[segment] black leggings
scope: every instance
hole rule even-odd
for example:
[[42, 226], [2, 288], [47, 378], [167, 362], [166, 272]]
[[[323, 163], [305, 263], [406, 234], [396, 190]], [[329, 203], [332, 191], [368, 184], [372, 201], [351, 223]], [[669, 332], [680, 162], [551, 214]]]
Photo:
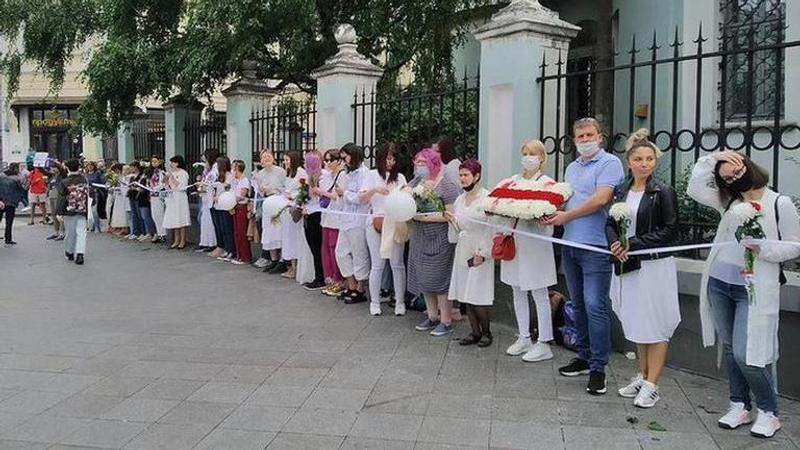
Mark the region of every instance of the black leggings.
[[471, 327], [473, 336], [491, 336], [490, 323], [490, 316], [491, 306], [479, 306], [468, 304], [466, 304], [466, 311]]
[[322, 252], [322, 237], [321, 216], [321, 212], [317, 212], [311, 214], [306, 217], [305, 226], [305, 236], [313, 256], [315, 272], [315, 281], [324, 281], [324, 274], [321, 250]]
[[5, 215], [5, 242], [9, 243], [13, 241], [12, 236], [12, 229], [15, 216], [16, 207], [13, 207], [6, 204], [4, 209], [0, 211], [0, 221]]

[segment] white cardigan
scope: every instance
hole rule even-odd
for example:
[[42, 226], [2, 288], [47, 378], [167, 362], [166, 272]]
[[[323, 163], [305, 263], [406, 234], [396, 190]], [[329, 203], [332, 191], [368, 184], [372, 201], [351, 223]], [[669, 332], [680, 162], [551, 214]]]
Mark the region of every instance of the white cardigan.
[[[780, 306], [779, 263], [796, 258], [800, 255], [800, 247], [776, 244], [762, 244], [754, 266], [756, 302], [748, 308], [746, 365], [763, 367], [778, 360], [778, 326]], [[721, 202], [714, 178], [714, 170], [717, 160], [710, 155], [698, 159], [693, 169], [687, 192], [697, 202], [717, 210], [722, 215], [714, 242], [719, 243], [724, 230], [739, 226], [725, 211], [725, 206]], [[704, 347], [712, 346], [715, 342], [714, 325], [712, 313], [707, 294], [707, 287], [710, 268], [718, 254], [720, 248], [716, 246], [711, 249], [703, 271], [700, 292], [700, 314]], [[788, 196], [781, 196], [777, 204], [780, 215], [780, 228], [782, 240], [800, 242], [800, 216], [791, 200]], [[761, 200], [763, 207], [763, 215], [760, 221], [767, 240], [778, 240], [775, 205], [779, 194], [770, 189], [766, 189]]]

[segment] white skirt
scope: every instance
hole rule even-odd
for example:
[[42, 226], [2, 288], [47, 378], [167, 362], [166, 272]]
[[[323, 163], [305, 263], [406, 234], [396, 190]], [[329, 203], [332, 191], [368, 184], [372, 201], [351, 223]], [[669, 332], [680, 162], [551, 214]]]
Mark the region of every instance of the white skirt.
[[624, 274], [620, 277], [612, 276], [610, 295], [613, 310], [621, 321], [626, 339], [637, 344], [650, 344], [669, 341], [681, 320], [678, 299], [677, 267], [673, 256], [656, 260], [642, 260], [641, 269]]
[[200, 223], [200, 240], [199, 245], [206, 247], [213, 247], [217, 246], [215, 230], [211, 214], [211, 210], [205, 199], [201, 202]]
[[262, 217], [261, 224], [262, 228], [261, 237], [262, 250], [273, 250], [281, 248], [281, 223], [272, 223], [272, 218], [270, 217], [262, 210]]
[[125, 228], [129, 226], [126, 211], [127, 198], [120, 194], [115, 194], [113, 197], [112, 213], [110, 222], [110, 226], [114, 228]]
[[163, 226], [167, 229], [174, 229], [186, 227], [191, 225], [191, 220], [188, 199], [186, 192], [180, 191], [174, 191], [167, 195], [166, 202]]
[[293, 221], [288, 209], [286, 209], [281, 215], [281, 222], [280, 226], [281, 234], [281, 253], [282, 259], [287, 261], [297, 259], [299, 254], [298, 230], [302, 227], [300, 222], [296, 223]]

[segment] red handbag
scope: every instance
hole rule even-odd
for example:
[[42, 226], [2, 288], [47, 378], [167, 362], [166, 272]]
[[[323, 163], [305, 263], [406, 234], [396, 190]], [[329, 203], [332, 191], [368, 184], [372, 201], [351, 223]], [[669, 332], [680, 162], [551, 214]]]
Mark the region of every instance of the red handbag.
[[[507, 235], [499, 235], [494, 237], [492, 249], [492, 259], [500, 261], [509, 261], [514, 259], [516, 254], [516, 249], [515, 240], [513, 234]], [[515, 229], [518, 221], [515, 221], [514, 228]]]

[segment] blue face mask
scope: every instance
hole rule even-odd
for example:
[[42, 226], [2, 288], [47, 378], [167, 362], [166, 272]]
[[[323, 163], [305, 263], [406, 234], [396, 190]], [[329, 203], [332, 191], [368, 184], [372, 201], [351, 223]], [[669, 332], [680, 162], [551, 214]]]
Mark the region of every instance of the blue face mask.
[[428, 167], [426, 166], [415, 166], [414, 173], [415, 177], [424, 178], [426, 178], [430, 176], [430, 171]]

